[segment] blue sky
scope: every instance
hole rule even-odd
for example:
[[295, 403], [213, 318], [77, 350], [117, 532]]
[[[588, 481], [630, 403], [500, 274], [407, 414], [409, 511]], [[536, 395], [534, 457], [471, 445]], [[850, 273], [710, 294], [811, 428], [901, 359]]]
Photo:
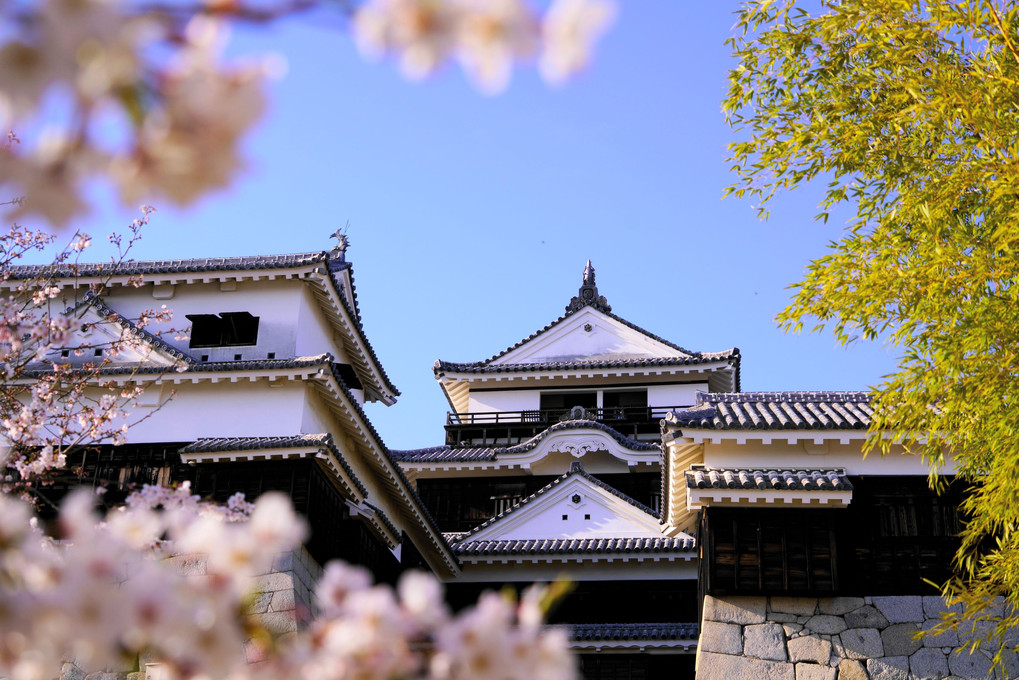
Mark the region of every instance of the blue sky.
[[[549, 89], [529, 67], [518, 70], [507, 92], [495, 98], [476, 93], [455, 66], [422, 84], [406, 83], [391, 62], [365, 63], [335, 16], [308, 16], [268, 29], [234, 35], [232, 54], [280, 53], [288, 62], [287, 76], [271, 85], [271, 108], [246, 145], [250, 166], [233, 188], [180, 211], [153, 199], [159, 211], [133, 255], [138, 259], [265, 254], [329, 249], [329, 234], [348, 223], [358, 296], [366, 331], [389, 375], [404, 394], [394, 407], [369, 406], [369, 415], [391, 448], [416, 448], [441, 443], [447, 405], [431, 372], [433, 360], [472, 361], [489, 357], [558, 317], [577, 289], [587, 258], [596, 266], [599, 289], [620, 316], [691, 350], [742, 349], [744, 390], [865, 389], [894, 367], [893, 357], [878, 344], [838, 348], [829, 335], [785, 335], [772, 322], [807, 263], [839, 236], [840, 222], [814, 223], [816, 191], [784, 196], [773, 205], [771, 220], [760, 222], [750, 201], [720, 198], [728, 181], [725, 145], [733, 139], [719, 109], [731, 60], [724, 44], [732, 25], [735, 3], [682, 3], [663, 0], [627, 3], [599, 47], [592, 68], [564, 87]], [[111, 205], [98, 190], [96, 210], [79, 225], [97, 236], [130, 221], [135, 215]]]

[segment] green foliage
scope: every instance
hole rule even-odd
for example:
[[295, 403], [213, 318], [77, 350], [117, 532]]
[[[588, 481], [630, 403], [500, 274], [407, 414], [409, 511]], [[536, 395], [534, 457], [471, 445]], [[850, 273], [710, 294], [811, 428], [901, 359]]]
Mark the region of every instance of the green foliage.
[[[1008, 629], [1019, 620], [1019, 536], [1019, 258], [1019, 10], [1008, 2], [863, 0], [827, 1], [806, 12], [795, 0], [753, 0], [741, 9], [731, 48], [739, 64], [732, 70], [724, 109], [740, 140], [729, 146], [737, 180], [727, 193], [756, 198], [764, 217], [771, 196], [814, 180], [828, 183], [817, 217], [824, 222], [834, 207], [844, 204], [855, 214], [828, 254], [811, 263], [778, 322], [788, 330], [829, 328], [840, 342], [881, 338], [902, 349], [898, 369], [876, 388], [877, 413], [868, 447], [884, 451], [899, 442], [931, 464], [933, 484], [949, 450], [953, 452], [960, 475], [975, 485], [964, 510], [969, 514], [957, 560], [958, 576], [944, 587], [945, 594], [964, 604], [967, 619], [945, 621], [1006, 644]], [[1008, 606], [992, 605], [1002, 595]]]

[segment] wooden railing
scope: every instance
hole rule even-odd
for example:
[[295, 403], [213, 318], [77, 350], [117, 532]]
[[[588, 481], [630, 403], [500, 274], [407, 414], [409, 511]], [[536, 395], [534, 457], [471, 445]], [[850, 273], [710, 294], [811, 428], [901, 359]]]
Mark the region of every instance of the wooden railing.
[[446, 422], [447, 444], [496, 445], [512, 445], [532, 437], [558, 422], [577, 419], [591, 420], [602, 423], [627, 436], [637, 438], [643, 435], [653, 435], [659, 433], [659, 422], [668, 412], [686, 406], [647, 406], [633, 407], [615, 406], [617, 407], [539, 409], [512, 411], [460, 413], [448, 412]]

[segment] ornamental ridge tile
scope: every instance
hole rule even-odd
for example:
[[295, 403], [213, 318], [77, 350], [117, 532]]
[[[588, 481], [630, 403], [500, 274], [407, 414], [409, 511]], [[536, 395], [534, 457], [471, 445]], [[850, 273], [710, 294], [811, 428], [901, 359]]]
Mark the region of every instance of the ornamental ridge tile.
[[741, 489], [771, 491], [852, 491], [853, 487], [843, 468], [830, 469], [802, 468], [710, 468], [699, 465], [695, 465], [685, 472], [686, 486], [691, 489]]
[[[570, 470], [529, 496], [522, 499], [502, 512], [494, 516], [467, 532], [457, 540], [457, 544], [465, 542], [472, 536], [546, 494], [573, 476], [581, 476], [589, 482], [657, 519], [661, 522], [660, 516], [647, 506], [592, 476], [584, 470], [580, 461], [572, 461]], [[488, 543], [498, 543], [498, 541], [488, 541]]]
[[849, 392], [770, 392], [710, 393], [698, 392], [695, 406], [670, 412], [663, 421], [663, 427], [702, 429], [761, 430], [801, 430], [868, 429], [873, 415], [871, 396], [868, 392], [853, 391]]
[[245, 451], [265, 449], [287, 449], [313, 447], [321, 447], [332, 453], [363, 497], [368, 497], [368, 491], [339, 450], [335, 447], [331, 433], [305, 434], [290, 436], [253, 437], [202, 438], [177, 451], [182, 455], [192, 454]]
[[395, 459], [404, 462], [427, 462], [494, 461], [498, 456], [523, 453], [534, 449], [543, 439], [558, 432], [576, 429], [595, 429], [606, 433], [622, 446], [633, 451], [660, 451], [660, 445], [635, 440], [600, 422], [589, 420], [574, 420], [556, 423], [525, 442], [508, 447], [457, 447], [446, 445], [410, 450], [396, 450], [392, 452]]

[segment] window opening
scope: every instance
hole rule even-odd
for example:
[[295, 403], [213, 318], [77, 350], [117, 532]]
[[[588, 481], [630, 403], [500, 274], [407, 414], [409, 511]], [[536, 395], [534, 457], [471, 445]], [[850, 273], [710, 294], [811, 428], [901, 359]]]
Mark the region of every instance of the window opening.
[[247, 312], [225, 312], [218, 315], [212, 314], [190, 314], [185, 316], [192, 324], [190, 347], [219, 347], [253, 345], [257, 343], [257, 338], [259, 318]]

